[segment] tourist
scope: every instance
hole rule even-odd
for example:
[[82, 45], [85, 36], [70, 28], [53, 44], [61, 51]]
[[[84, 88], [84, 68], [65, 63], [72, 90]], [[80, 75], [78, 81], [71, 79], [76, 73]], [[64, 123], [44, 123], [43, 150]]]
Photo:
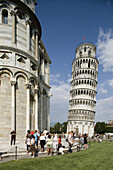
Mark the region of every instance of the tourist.
[[45, 129], [43, 132], [44, 136], [46, 137], [47, 132], [48, 132], [46, 128]]
[[26, 137], [26, 142], [27, 154], [29, 153], [30, 149], [30, 136], [28, 134]]
[[61, 134], [58, 139], [58, 150], [59, 152], [59, 148], [62, 146], [61, 139]]
[[81, 149], [83, 149], [84, 145], [84, 139], [83, 135], [79, 137], [81, 138], [80, 139]]
[[33, 135], [34, 135], [34, 131], [32, 130], [30, 134]]
[[84, 146], [86, 150], [87, 148], [87, 134], [85, 132], [84, 139]]
[[58, 147], [58, 137], [57, 133], [55, 133], [53, 139], [53, 147], [54, 151], [56, 151]]
[[65, 146], [63, 146], [59, 148], [59, 153], [57, 154], [63, 154], [61, 155], [65, 154], [66, 150], [65, 152]]
[[41, 133], [40, 139], [41, 151], [42, 152], [44, 152], [45, 138], [44, 133]]
[[27, 136], [30, 137], [31, 136], [30, 131], [31, 130], [27, 130], [27, 133], [26, 138]]
[[40, 134], [38, 133], [39, 131], [37, 133], [37, 130], [35, 130], [34, 134], [33, 134], [35, 138], [36, 149], [38, 152], [38, 142]]
[[53, 140], [50, 134], [49, 134], [47, 139], [46, 140], [47, 153], [49, 156], [49, 151], [51, 154], [52, 157], [52, 152], [53, 144]]
[[69, 141], [67, 138], [66, 141], [67, 143], [68, 141], [69, 148], [68, 152], [71, 153], [72, 153], [72, 149], [71, 149], [73, 144], [72, 143], [72, 142], [69, 137]]
[[31, 151], [33, 156], [31, 157], [34, 158], [35, 156], [35, 139], [34, 135], [31, 135], [30, 146], [30, 151]]
[[11, 146], [14, 140], [14, 144], [15, 146], [16, 137], [16, 133], [13, 129], [10, 134], [11, 136]]

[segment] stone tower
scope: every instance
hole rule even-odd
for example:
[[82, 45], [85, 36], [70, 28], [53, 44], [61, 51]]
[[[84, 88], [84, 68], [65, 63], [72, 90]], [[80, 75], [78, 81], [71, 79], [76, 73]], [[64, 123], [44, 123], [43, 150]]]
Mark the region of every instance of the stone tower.
[[71, 84], [70, 99], [69, 103], [68, 120], [68, 132], [70, 131], [74, 131], [76, 134], [77, 136], [79, 133], [83, 134], [85, 133], [91, 136], [93, 135], [94, 131], [95, 112], [96, 98], [97, 90], [96, 92], [97, 85], [98, 65], [99, 63], [97, 59], [95, 58], [96, 48], [92, 43], [83, 43], [76, 48], [76, 60], [75, 58], [72, 64], [72, 75]]
[[17, 136], [17, 141], [21, 141], [25, 139], [25, 135], [27, 130], [38, 129], [41, 131], [45, 129], [45, 128], [50, 129], [50, 85], [49, 81], [50, 73], [50, 67], [51, 61], [48, 55], [44, 45], [41, 39], [41, 26], [39, 21], [35, 14], [35, 10], [36, 0], [0, 0], [0, 140], [9, 141], [10, 135], [9, 135], [11, 130], [16, 130]]

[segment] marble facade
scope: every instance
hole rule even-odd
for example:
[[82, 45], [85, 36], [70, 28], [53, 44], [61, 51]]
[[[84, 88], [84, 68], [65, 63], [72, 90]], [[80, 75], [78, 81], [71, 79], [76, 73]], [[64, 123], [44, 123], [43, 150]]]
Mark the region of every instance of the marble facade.
[[25, 135], [27, 130], [38, 129], [42, 131], [46, 128], [50, 130], [50, 76], [50, 67], [51, 61], [48, 55], [44, 45], [41, 39], [41, 26], [39, 21], [35, 13], [36, 0], [17, 0], [19, 1], [11, 0], [0, 0], [0, 139], [9, 141], [10, 135], [9, 135], [11, 130], [16, 130], [17, 136], [17, 140], [20, 141], [25, 139]]

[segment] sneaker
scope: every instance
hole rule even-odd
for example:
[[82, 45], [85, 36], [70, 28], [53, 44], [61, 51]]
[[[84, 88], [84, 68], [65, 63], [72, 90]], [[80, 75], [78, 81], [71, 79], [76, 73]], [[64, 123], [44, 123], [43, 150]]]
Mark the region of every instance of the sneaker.
[[31, 157], [34, 158], [34, 156]]

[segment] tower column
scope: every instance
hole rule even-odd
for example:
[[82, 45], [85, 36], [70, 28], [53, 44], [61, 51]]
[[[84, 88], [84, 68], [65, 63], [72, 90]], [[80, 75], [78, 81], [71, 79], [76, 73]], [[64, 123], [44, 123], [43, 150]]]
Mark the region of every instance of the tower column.
[[35, 31], [35, 57], [38, 61], [39, 59], [39, 53], [38, 42], [39, 36], [38, 35], [38, 31]]
[[15, 91], [16, 79], [11, 79], [11, 84], [12, 92], [11, 105], [11, 114], [12, 112], [11, 117], [11, 128], [12, 130], [16, 130], [16, 111], [15, 106], [16, 108], [16, 102]]
[[27, 96], [26, 109], [26, 131], [29, 130], [30, 130], [30, 92], [31, 84], [29, 83], [26, 84], [27, 92]]
[[27, 29], [27, 50], [30, 50], [30, 27], [31, 21], [29, 20], [26, 21]]
[[12, 21], [12, 43], [16, 43], [16, 13], [13, 11], [11, 11]]
[[38, 99], [39, 87], [36, 87], [35, 90], [35, 129], [38, 130], [39, 129], [38, 118], [39, 118], [38, 111], [38, 106], [39, 108], [38, 103]]

